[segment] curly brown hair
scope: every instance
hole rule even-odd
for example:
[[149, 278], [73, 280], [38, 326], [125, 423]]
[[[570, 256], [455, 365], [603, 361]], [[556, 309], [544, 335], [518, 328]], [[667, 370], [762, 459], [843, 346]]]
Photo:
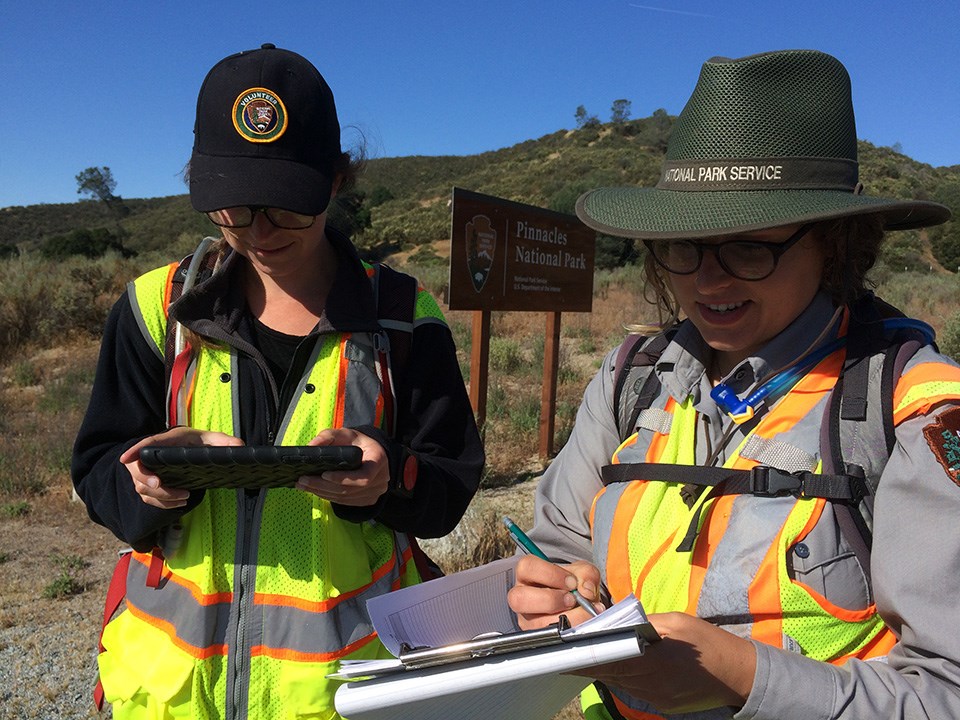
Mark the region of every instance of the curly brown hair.
[[[836, 306], [849, 304], [869, 291], [867, 274], [877, 261], [884, 236], [883, 220], [877, 215], [864, 215], [822, 221], [811, 224], [810, 234], [823, 245], [825, 259], [821, 281], [821, 289], [829, 295]], [[654, 324], [645, 323], [628, 326], [628, 331], [649, 334], [655, 334], [677, 322], [680, 314], [680, 307], [669, 286], [665, 272], [647, 252], [644, 263], [645, 283], [643, 294], [645, 300], [657, 307], [658, 321]]]

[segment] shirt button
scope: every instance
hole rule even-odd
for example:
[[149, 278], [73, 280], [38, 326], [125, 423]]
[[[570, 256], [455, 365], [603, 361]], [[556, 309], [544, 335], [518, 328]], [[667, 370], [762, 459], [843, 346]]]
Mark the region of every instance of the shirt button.
[[803, 543], [799, 543], [794, 546], [794, 551], [796, 555], [800, 558], [804, 559], [809, 557], [810, 551], [807, 545]]

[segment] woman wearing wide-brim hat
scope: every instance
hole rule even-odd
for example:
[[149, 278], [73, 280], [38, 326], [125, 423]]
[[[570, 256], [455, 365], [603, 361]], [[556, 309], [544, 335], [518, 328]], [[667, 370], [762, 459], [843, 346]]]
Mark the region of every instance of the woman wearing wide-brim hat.
[[637, 326], [621, 347], [610, 352], [584, 396], [573, 434], [538, 486], [533, 538], [556, 564], [522, 558], [509, 599], [523, 627], [541, 627], [565, 613], [573, 623], [588, 617], [568, 591], [574, 584], [599, 606], [636, 593], [662, 638], [634, 660], [582, 671], [598, 681], [582, 696], [586, 717], [806, 718], [960, 717], [960, 646], [954, 600], [960, 593], [960, 504], [960, 366], [937, 351], [929, 326], [903, 316], [868, 292], [866, 274], [876, 260], [885, 231], [931, 226], [949, 220], [950, 210], [936, 203], [869, 197], [858, 182], [856, 133], [847, 72], [839, 61], [822, 52], [799, 50], [708, 60], [671, 136], [660, 181], [655, 188], [602, 188], [584, 194], [576, 206], [581, 220], [600, 232], [644, 241], [648, 284], [660, 310], [660, 325]]

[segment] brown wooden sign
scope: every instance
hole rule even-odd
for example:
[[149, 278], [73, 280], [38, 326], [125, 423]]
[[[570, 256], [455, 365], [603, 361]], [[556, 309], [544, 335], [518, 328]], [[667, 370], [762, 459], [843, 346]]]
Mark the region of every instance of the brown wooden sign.
[[572, 216], [454, 187], [451, 238], [451, 253], [448, 302], [451, 310], [507, 310], [563, 312], [588, 312], [592, 309], [595, 233]]

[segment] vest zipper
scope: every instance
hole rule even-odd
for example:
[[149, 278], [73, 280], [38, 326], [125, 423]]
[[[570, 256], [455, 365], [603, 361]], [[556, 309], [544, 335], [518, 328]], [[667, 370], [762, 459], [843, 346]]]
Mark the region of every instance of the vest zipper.
[[252, 531], [255, 514], [260, 495], [251, 495], [244, 491], [237, 491], [241, 493], [243, 506], [242, 525], [239, 532], [241, 553], [239, 558], [240, 570], [237, 586], [234, 591], [237, 610], [237, 624], [233, 672], [234, 678], [234, 704], [233, 717], [238, 720], [246, 717], [249, 691], [248, 643], [246, 623], [255, 589], [251, 585], [251, 578], [255, 584], [256, 575], [250, 563], [251, 551], [251, 542], [255, 535]]

